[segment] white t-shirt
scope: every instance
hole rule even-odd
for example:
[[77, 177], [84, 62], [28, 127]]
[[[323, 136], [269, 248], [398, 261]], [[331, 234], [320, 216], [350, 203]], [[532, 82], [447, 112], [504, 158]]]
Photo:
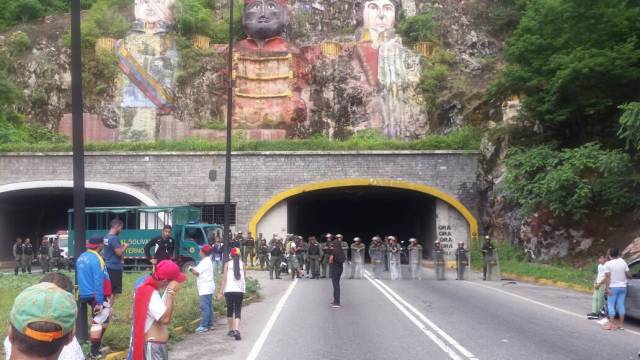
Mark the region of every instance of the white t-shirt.
[[159, 291], [154, 290], [149, 303], [148, 308], [144, 331], [146, 333], [152, 326], [154, 322], [159, 320], [164, 314], [166, 310], [166, 306], [165, 302], [166, 298], [166, 292], [161, 298]]
[[605, 265], [607, 264], [598, 264], [597, 271], [596, 283], [600, 283], [604, 280], [605, 276]]
[[626, 272], [630, 271], [627, 264], [622, 258], [618, 258], [613, 260], [608, 261], [605, 265], [605, 272], [610, 274], [610, 288], [619, 288], [627, 286], [627, 281]]
[[227, 277], [224, 290], [223, 288], [223, 293], [234, 292], [240, 292], [245, 293], [245, 280], [243, 268], [243, 262], [239, 260], [240, 270], [240, 275], [241, 275], [239, 280], [235, 279], [233, 268], [233, 260], [227, 261]]
[[215, 290], [214, 272], [213, 263], [210, 257], [204, 257], [194, 269], [198, 274], [196, 282], [199, 296], [213, 294]]
[[[62, 351], [59, 356], [57, 360], [84, 360], [85, 358], [81, 347], [77, 339], [74, 337], [71, 343], [63, 347]], [[7, 336], [4, 341], [5, 359], [9, 359], [11, 355], [12, 346]]]

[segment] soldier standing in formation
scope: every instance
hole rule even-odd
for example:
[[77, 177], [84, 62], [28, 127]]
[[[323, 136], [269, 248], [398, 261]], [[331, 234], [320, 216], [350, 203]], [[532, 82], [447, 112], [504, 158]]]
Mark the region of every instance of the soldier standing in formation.
[[269, 255], [269, 247], [267, 244], [266, 239], [261, 239], [260, 242], [257, 252], [261, 270], [265, 270], [264, 269], [266, 265], [267, 270], [269, 267], [268, 261]]
[[433, 255], [435, 263], [436, 279], [439, 280], [445, 280], [445, 267], [444, 252], [439, 241], [435, 241], [434, 246]]
[[483, 280], [487, 280], [487, 273], [490, 261], [492, 261], [493, 257], [494, 247], [492, 243], [489, 235], [485, 235], [485, 243], [481, 246], [481, 251], [483, 255]]
[[15, 275], [18, 275], [19, 269], [20, 268], [22, 268], [22, 272], [25, 273], [25, 269], [22, 265], [23, 247], [22, 238], [18, 237], [15, 242], [13, 246], [13, 254], [15, 262], [15, 266], [14, 271]]
[[374, 236], [372, 239], [372, 243], [369, 248], [369, 254], [373, 267], [374, 278], [380, 279], [384, 268], [385, 248], [379, 236]]
[[276, 279], [280, 279], [280, 268], [281, 258], [283, 254], [282, 244], [275, 236], [272, 240], [273, 245], [270, 246], [269, 251], [271, 257], [270, 260], [271, 264], [270, 269], [270, 279], [274, 279], [274, 273]]
[[464, 280], [464, 272], [467, 265], [468, 267], [468, 262], [467, 251], [464, 247], [464, 242], [459, 240], [458, 247], [455, 253], [456, 258], [457, 270], [457, 276], [456, 280]]
[[401, 249], [400, 245], [397, 243], [397, 239], [393, 236], [388, 236], [389, 242], [387, 253], [389, 261], [389, 265], [390, 275], [391, 280], [396, 280], [401, 279], [400, 259]]
[[38, 252], [38, 259], [42, 269], [43, 273], [45, 273], [49, 271], [50, 260], [49, 255], [49, 242], [47, 238], [43, 237], [40, 244]]
[[254, 266], [254, 258], [255, 240], [253, 237], [251, 232], [248, 232], [247, 237], [243, 242], [242, 245], [242, 251], [243, 263], [246, 265]]
[[355, 237], [351, 246], [351, 262], [352, 266], [350, 279], [355, 279], [353, 278], [362, 279], [363, 277], [363, 269], [365, 254], [365, 245], [361, 241], [360, 237]]
[[[308, 248], [308, 244], [305, 242], [303, 237], [301, 236], [297, 236], [296, 247], [295, 251], [297, 259], [300, 272], [304, 271], [304, 266], [306, 263], [306, 252]], [[308, 267], [307, 265], [306, 271], [308, 272]]]
[[417, 241], [414, 237], [408, 240], [410, 244], [408, 248], [409, 256], [409, 261], [411, 277], [414, 280], [422, 280], [422, 268], [421, 264], [423, 249], [421, 245], [417, 243]]
[[296, 246], [295, 244], [292, 240], [289, 245], [289, 249], [287, 253], [287, 262], [291, 275], [291, 279], [300, 278], [299, 265], [298, 258], [296, 254]]
[[51, 270], [56, 266], [58, 270], [63, 269], [67, 269], [68, 265], [65, 258], [62, 255], [62, 249], [60, 249], [58, 239], [54, 237], [53, 243], [50, 247], [49, 252], [49, 256], [51, 260]]
[[[330, 255], [328, 250], [328, 246], [329, 244], [332, 240], [332, 236], [330, 233], [326, 234], [324, 239], [325, 241], [320, 244], [321, 246], [321, 276], [322, 278], [326, 278], [328, 276], [327, 271], [328, 266], [329, 262], [329, 257]], [[329, 275], [330, 277], [330, 272]]]
[[[336, 246], [338, 246], [342, 249], [343, 253], [345, 259], [348, 259], [349, 246], [348, 241], [344, 240], [343, 235], [337, 233], [336, 238]], [[345, 260], [342, 264], [343, 268], [343, 272], [342, 273], [341, 278], [344, 278], [346, 275], [346, 270], [347, 260]]]
[[318, 243], [315, 236], [310, 236], [309, 241], [307, 253], [307, 257], [309, 266], [308, 268], [309, 274], [313, 279], [318, 279], [320, 276], [320, 259], [322, 256], [322, 252], [321, 247]]
[[385, 236], [382, 244], [384, 248], [384, 271], [389, 271], [389, 260], [387, 251], [389, 244], [389, 236]]

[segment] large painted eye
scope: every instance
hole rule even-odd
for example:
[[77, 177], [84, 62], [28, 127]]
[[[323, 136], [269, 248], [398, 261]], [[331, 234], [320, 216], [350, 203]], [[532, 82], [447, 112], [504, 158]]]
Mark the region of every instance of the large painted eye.
[[394, 12], [394, 7], [392, 5], [388, 5], [388, 4], [383, 6], [383, 10], [386, 12]]
[[271, 10], [276, 9], [276, 7], [275, 3], [271, 2], [270, 1], [267, 5], [267, 8]]
[[377, 4], [371, 3], [370, 2], [367, 6], [368, 9], [371, 10], [377, 10], [378, 8]]

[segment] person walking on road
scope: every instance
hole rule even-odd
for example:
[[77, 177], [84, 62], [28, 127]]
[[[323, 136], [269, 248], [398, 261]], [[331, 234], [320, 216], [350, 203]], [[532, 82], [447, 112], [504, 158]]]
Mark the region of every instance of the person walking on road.
[[422, 263], [421, 265], [423, 249], [422, 245], [418, 244], [416, 238], [412, 238], [408, 240], [410, 244], [408, 247], [409, 257], [409, 261], [411, 277], [414, 280], [422, 280]]
[[26, 268], [22, 267], [23, 246], [23, 242], [22, 238], [18, 237], [15, 242], [13, 246], [13, 254], [15, 262], [15, 266], [14, 271], [15, 275], [17, 276], [19, 272], [19, 269], [22, 268], [22, 273], [24, 273]]
[[363, 279], [363, 270], [365, 254], [365, 245], [361, 241], [360, 237], [355, 237], [351, 246], [351, 272], [350, 279]]
[[125, 251], [128, 247], [128, 243], [121, 244], [121, 243], [118, 237], [123, 228], [123, 221], [118, 218], [113, 218], [110, 223], [110, 229], [108, 233], [104, 238], [104, 247], [102, 252], [109, 277], [111, 281], [113, 296], [111, 302], [115, 302], [116, 295], [122, 293], [123, 260]]
[[604, 303], [605, 279], [605, 267], [606, 259], [604, 255], [600, 255], [598, 258], [597, 274], [596, 278], [594, 282], [594, 290], [592, 296], [592, 307], [591, 312], [587, 314], [587, 318], [591, 320], [595, 320], [600, 318], [600, 313], [602, 309]]
[[329, 264], [331, 267], [331, 274], [333, 289], [333, 301], [330, 305], [334, 308], [341, 308], [340, 287], [340, 280], [343, 270], [343, 265], [346, 260], [345, 256], [340, 243], [336, 241], [329, 243], [328, 247], [330, 255], [329, 258]]
[[[161, 235], [155, 237], [146, 243], [144, 247], [144, 253], [146, 258], [155, 266], [160, 261], [173, 259], [175, 246], [176, 242], [171, 236], [172, 229], [171, 225], [164, 225]], [[151, 254], [151, 249], [154, 249], [153, 254]]]
[[32, 273], [31, 269], [31, 265], [33, 260], [34, 255], [34, 251], [32, 243], [30, 238], [26, 238], [24, 241], [23, 245], [22, 266], [22, 272], [24, 273], [26, 268], [28, 275]]
[[492, 243], [491, 244], [491, 239], [489, 235], [485, 235], [485, 243], [481, 246], [481, 251], [483, 255], [483, 280], [487, 280], [487, 275], [489, 264], [493, 259], [494, 247]]
[[380, 237], [376, 235], [372, 238], [372, 242], [369, 248], [369, 254], [372, 264], [374, 277], [377, 279], [381, 278], [384, 268], [385, 248], [381, 241]]
[[401, 250], [401, 246], [397, 243], [397, 239], [393, 236], [389, 236], [389, 242], [387, 255], [389, 260], [390, 280], [397, 280], [401, 279], [401, 270], [400, 266], [401, 258], [400, 260]]
[[[605, 292], [608, 296], [608, 307], [609, 323], [603, 326], [604, 330], [624, 329], [625, 307], [625, 302], [627, 287], [627, 279], [631, 278], [629, 267], [625, 261], [619, 257], [619, 248], [610, 248], [609, 253], [611, 259], [605, 265]], [[619, 315], [619, 323], [616, 325], [614, 321], [616, 313]]]
[[320, 276], [320, 259], [322, 256], [322, 252], [321, 247], [317, 240], [315, 236], [309, 236], [309, 244], [307, 254], [309, 266], [309, 274], [312, 279], [318, 279]]
[[199, 333], [203, 333], [212, 329], [215, 322], [215, 318], [213, 308], [213, 294], [215, 293], [214, 266], [211, 258], [212, 248], [209, 244], [205, 244], [200, 250], [200, 261], [196, 267], [192, 267], [188, 270], [197, 277], [196, 284], [200, 302], [201, 317], [199, 326], [195, 331]]
[[465, 269], [468, 265], [468, 260], [467, 251], [464, 246], [465, 245], [463, 241], [459, 241], [458, 246], [455, 253], [456, 259], [457, 275], [456, 280], [464, 280], [464, 275]]
[[38, 251], [38, 260], [42, 269], [43, 273], [47, 273], [49, 270], [50, 261], [49, 254], [49, 246], [50, 248], [49, 240], [45, 237], [43, 237], [40, 243]]
[[241, 318], [242, 303], [245, 291], [245, 282], [246, 276], [245, 265], [240, 258], [238, 248], [232, 248], [230, 254], [230, 260], [224, 266], [224, 271], [222, 279], [221, 288], [223, 292], [226, 303], [227, 311], [227, 318], [229, 330], [227, 335], [235, 338], [235, 340], [241, 340], [241, 335], [239, 331], [239, 327]]

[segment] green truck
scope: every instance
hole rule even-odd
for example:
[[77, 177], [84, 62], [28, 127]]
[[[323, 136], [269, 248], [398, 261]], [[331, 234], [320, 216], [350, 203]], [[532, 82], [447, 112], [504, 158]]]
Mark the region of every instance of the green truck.
[[[133, 206], [131, 207], [88, 207], [85, 211], [86, 231], [85, 235], [87, 240], [94, 235], [106, 235], [109, 229], [109, 224], [112, 219], [118, 218], [123, 221], [124, 227], [119, 236], [120, 241], [129, 245], [125, 252], [124, 265], [127, 270], [140, 270], [151, 266], [144, 253], [144, 245], [153, 238], [160, 235], [164, 224], [172, 225], [172, 236], [176, 241], [174, 259], [184, 272], [189, 266], [193, 266], [200, 260], [199, 253], [199, 248], [206, 243], [213, 243], [216, 237], [222, 237], [222, 229], [221, 225], [200, 223], [201, 214], [200, 209], [189, 206], [157, 206], [151, 207]], [[69, 259], [73, 264], [74, 254], [74, 247], [73, 214], [73, 209], [68, 209], [69, 247]]]

